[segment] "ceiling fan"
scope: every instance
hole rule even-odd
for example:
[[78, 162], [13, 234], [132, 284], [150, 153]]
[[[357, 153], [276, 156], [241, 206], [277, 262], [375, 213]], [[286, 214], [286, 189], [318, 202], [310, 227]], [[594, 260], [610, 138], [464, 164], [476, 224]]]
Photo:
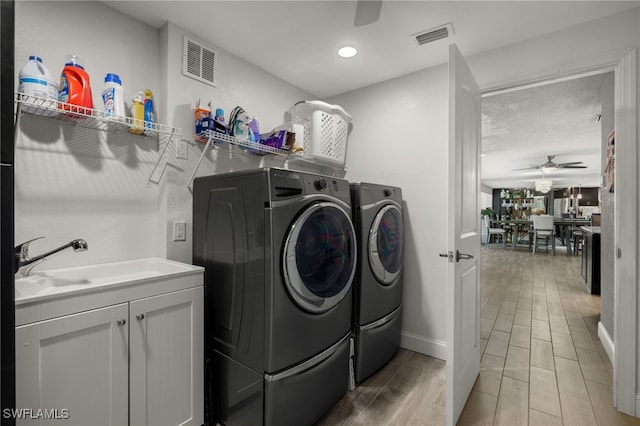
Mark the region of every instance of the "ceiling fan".
[[358, 27], [367, 25], [375, 22], [379, 19], [382, 5], [382, 0], [357, 0], [356, 6], [356, 10], [354, 20], [354, 26]]
[[587, 166], [579, 165], [583, 163], [582, 161], [578, 161], [562, 163], [556, 163], [552, 161], [556, 156], [549, 155], [546, 162], [540, 165], [532, 164], [528, 167], [524, 168], [514, 169], [511, 171], [516, 171], [536, 169], [544, 171], [549, 171], [553, 169], [576, 169], [587, 168]]

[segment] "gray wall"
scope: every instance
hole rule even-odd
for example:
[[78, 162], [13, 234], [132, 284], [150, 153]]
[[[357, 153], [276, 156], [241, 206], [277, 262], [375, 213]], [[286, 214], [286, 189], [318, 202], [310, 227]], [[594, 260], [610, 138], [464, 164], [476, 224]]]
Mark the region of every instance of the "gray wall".
[[[614, 329], [614, 263], [615, 259], [614, 236], [614, 194], [609, 192], [608, 186], [601, 189], [601, 263], [601, 321], [610, 336], [615, 344]], [[610, 72], [601, 89], [602, 109], [601, 129], [602, 133], [602, 171], [606, 167], [606, 153], [608, 136], [614, 128], [615, 111], [614, 106], [614, 74]]]

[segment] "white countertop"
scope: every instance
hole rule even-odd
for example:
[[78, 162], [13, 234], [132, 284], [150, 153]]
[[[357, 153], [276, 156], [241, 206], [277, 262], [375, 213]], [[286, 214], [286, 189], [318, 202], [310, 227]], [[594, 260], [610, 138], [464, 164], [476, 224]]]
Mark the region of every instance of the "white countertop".
[[203, 285], [204, 268], [160, 258], [145, 258], [133, 260], [45, 271], [25, 277], [15, 279], [16, 326], [88, 310]]

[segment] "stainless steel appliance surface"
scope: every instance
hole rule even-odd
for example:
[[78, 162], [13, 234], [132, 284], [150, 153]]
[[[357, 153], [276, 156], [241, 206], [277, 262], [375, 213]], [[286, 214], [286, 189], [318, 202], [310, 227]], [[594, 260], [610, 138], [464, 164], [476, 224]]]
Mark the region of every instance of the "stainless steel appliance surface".
[[404, 232], [402, 192], [400, 188], [372, 183], [354, 183], [350, 184], [355, 227], [358, 238], [358, 263], [354, 288], [354, 298], [355, 374], [356, 382], [361, 382], [383, 366], [391, 359], [399, 347], [401, 327], [402, 301], [402, 271], [404, 256]]
[[337, 402], [348, 389], [351, 342], [352, 288], [356, 265], [356, 237], [351, 218], [349, 184], [346, 180], [299, 172], [272, 168], [229, 173], [198, 178], [194, 182], [194, 226], [193, 263], [205, 267], [205, 424], [313, 424]]

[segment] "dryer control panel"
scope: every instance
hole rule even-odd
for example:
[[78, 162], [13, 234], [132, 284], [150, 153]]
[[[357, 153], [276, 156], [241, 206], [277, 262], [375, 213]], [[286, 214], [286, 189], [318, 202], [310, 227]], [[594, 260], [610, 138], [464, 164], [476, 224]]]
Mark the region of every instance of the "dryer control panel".
[[350, 201], [349, 185], [348, 181], [333, 177], [308, 174], [304, 176], [305, 188], [305, 194], [326, 194], [344, 201]]
[[281, 169], [270, 169], [270, 183], [272, 199], [280, 199], [290, 197], [303, 195], [324, 194], [331, 196], [346, 202], [350, 202], [350, 195], [349, 182], [339, 178]]

